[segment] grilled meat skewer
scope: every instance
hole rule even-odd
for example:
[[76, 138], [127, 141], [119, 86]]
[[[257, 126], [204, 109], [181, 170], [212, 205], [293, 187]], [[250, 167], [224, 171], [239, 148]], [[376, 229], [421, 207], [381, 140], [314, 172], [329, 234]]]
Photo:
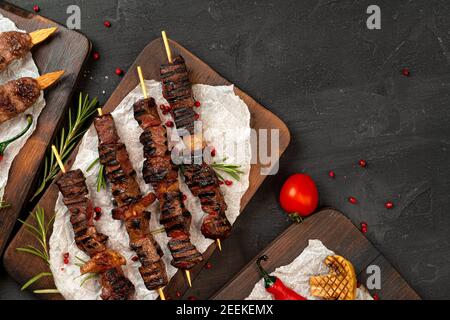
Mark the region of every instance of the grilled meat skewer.
[[140, 140], [144, 147], [144, 155], [146, 159], [143, 168], [143, 174], [145, 182], [152, 185], [159, 201], [161, 212], [160, 223], [164, 226], [169, 239], [168, 246], [172, 254], [173, 259], [171, 263], [174, 267], [185, 270], [189, 270], [204, 259], [202, 255], [191, 242], [189, 233], [191, 217], [183, 202], [183, 195], [180, 191], [178, 177], [178, 169], [172, 162], [168, 148], [167, 133], [165, 127], [163, 127], [157, 111], [157, 107], [154, 98], [139, 100], [134, 105], [134, 117], [144, 131], [141, 136]]
[[[183, 173], [186, 183], [193, 194], [200, 199], [201, 205], [204, 212], [209, 215], [205, 218], [201, 228], [202, 234], [206, 237], [214, 240], [227, 238], [231, 232], [231, 226], [225, 214], [227, 207], [219, 185], [219, 180], [214, 170], [206, 163], [196, 164], [198, 159], [193, 156], [193, 164], [184, 165]], [[190, 133], [192, 143], [187, 146], [191, 148], [192, 155], [196, 153], [193, 149], [199, 143], [195, 143], [197, 133], [194, 130], [194, 122], [197, 121], [196, 113], [193, 109], [195, 105], [195, 101], [192, 91], [192, 86], [184, 59], [180, 55], [173, 60], [173, 63], [161, 66], [161, 77], [163, 93], [164, 98], [168, 101], [171, 107], [171, 113], [176, 123], [177, 129], [185, 129]]]
[[88, 197], [88, 190], [85, 182], [85, 178], [81, 170], [75, 170], [66, 173], [56, 182], [63, 197], [63, 201], [69, 210], [70, 214], [70, 221], [73, 227], [75, 242], [78, 248], [90, 256], [91, 260], [86, 263], [80, 270], [82, 274], [93, 272], [100, 274], [100, 282], [102, 286], [102, 292], [101, 296], [103, 300], [127, 300], [132, 299], [135, 290], [133, 285], [126, 277], [123, 272], [121, 266], [126, 264], [125, 258], [119, 253], [107, 248], [107, 236], [97, 231], [94, 225], [94, 211], [93, 206]]
[[192, 93], [192, 85], [189, 79], [188, 71], [184, 60], [180, 55], [173, 60], [173, 63], [161, 66], [161, 79], [164, 98], [168, 101], [171, 107], [171, 112], [176, 124], [177, 129], [186, 129], [192, 136], [194, 133], [194, 123], [196, 119], [196, 113], [193, 109], [195, 102]]
[[227, 205], [220, 189], [219, 180], [213, 168], [204, 163], [200, 165], [194, 164], [184, 166], [183, 174], [187, 185], [194, 196], [199, 197], [202, 209], [207, 215], [202, 222], [201, 231], [203, 235], [207, 238], [215, 240], [218, 239], [222, 240], [230, 236], [232, 227], [226, 216]]
[[144, 210], [155, 201], [156, 197], [151, 193], [143, 197], [139, 186], [136, 180], [136, 175], [128, 155], [125, 145], [121, 142], [117, 133], [113, 117], [109, 114], [100, 116], [95, 119], [94, 124], [98, 134], [100, 162], [105, 167], [106, 175], [112, 186], [112, 193], [114, 200], [115, 209], [113, 211], [113, 218], [124, 221], [130, 240], [130, 247], [136, 252], [141, 264], [139, 271], [148, 290], [157, 290], [167, 285], [168, 281], [164, 263], [162, 259], [163, 253], [160, 247], [150, 232], [149, 227], [150, 213]]
[[47, 88], [57, 81], [65, 71], [57, 71], [59, 72], [50, 73], [42, 76], [36, 79], [26, 77], [11, 81], [3, 85], [0, 85], [0, 124], [1, 124], [13, 118], [22, 113], [34, 105], [38, 99], [41, 93], [41, 91]]
[[44, 29], [29, 33], [31, 34], [15, 31], [4, 32], [0, 33], [0, 72], [5, 70], [13, 61], [23, 58], [32, 48], [34, 46], [42, 42], [52, 35], [57, 29], [56, 27], [52, 28]]

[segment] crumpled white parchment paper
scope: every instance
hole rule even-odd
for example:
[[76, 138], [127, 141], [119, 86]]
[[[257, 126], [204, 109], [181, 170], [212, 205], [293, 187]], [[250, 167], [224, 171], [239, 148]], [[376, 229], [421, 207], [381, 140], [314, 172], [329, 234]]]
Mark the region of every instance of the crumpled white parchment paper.
[[[320, 240], [310, 240], [307, 248], [290, 264], [278, 268], [271, 274], [279, 278], [289, 287], [301, 295], [310, 300], [316, 300], [320, 299], [310, 295], [310, 291], [309, 280], [311, 276], [329, 274], [329, 268], [323, 263], [327, 256], [334, 255], [334, 252], [325, 247]], [[245, 300], [271, 300], [273, 299], [271, 294], [265, 290], [262, 278], [255, 286], [252, 292]], [[374, 300], [362, 285], [357, 290], [356, 300]]]
[[[33, 133], [36, 127], [38, 118], [45, 104], [42, 92], [41, 96], [36, 103], [22, 114], [0, 125], [0, 142], [15, 136], [23, 130], [27, 125], [26, 115], [29, 114], [33, 115], [33, 123], [31, 127], [25, 135], [7, 147], [3, 159], [0, 163], [0, 200], [2, 199], [8, 179], [9, 171], [14, 159], [20, 151], [28, 139]], [[22, 77], [31, 77], [36, 78], [40, 76], [37, 66], [35, 64], [31, 53], [28, 53], [26, 57], [12, 63], [7, 69], [0, 73], [0, 85], [12, 80], [18, 79]], [[11, 20], [0, 14], [0, 32], [13, 31], [20, 31]], [[8, 199], [3, 199], [7, 202]]]
[[[240, 213], [240, 200], [248, 187], [251, 156], [250, 133], [250, 114], [245, 103], [234, 94], [233, 86], [223, 86], [193, 85], [194, 97], [203, 104], [196, 110], [201, 116], [205, 132], [205, 142], [218, 150], [217, 160], [227, 158], [227, 163], [240, 165], [244, 172], [239, 183], [235, 181], [231, 187], [223, 186], [222, 188], [228, 208], [226, 215], [232, 224]], [[138, 271], [139, 262], [132, 262], [131, 258], [135, 255], [128, 247], [129, 239], [122, 222], [113, 220], [110, 213], [113, 207], [110, 191], [96, 192], [96, 184], [97, 166], [89, 172], [85, 170], [98, 156], [98, 142], [95, 128], [91, 127], [83, 138], [73, 169], [81, 169], [85, 174], [91, 198], [95, 206], [103, 208], [103, 215], [96, 225], [99, 231], [109, 236], [109, 246], [123, 254], [129, 263], [122, 269], [136, 287], [136, 299], [154, 299], [159, 295], [146, 289]], [[83, 286], [79, 286], [84, 277], [80, 277], [79, 267], [73, 264], [76, 256], [87, 260], [87, 256], [76, 247], [68, 211], [63, 203], [61, 194], [55, 207], [56, 217], [50, 242], [50, 265], [57, 288], [66, 299], [100, 299], [101, 288], [95, 279], [87, 281]], [[121, 139], [126, 145], [142, 191], [146, 194], [152, 190], [151, 186], [145, 184], [142, 177], [143, 155], [143, 148], [138, 139], [142, 131], [133, 117], [133, 103], [142, 98], [140, 85], [128, 95], [112, 113]], [[203, 214], [198, 199], [194, 198], [185, 184], [181, 182], [181, 190], [187, 197], [186, 206], [192, 214], [191, 241], [203, 253], [213, 241], [204, 238], [200, 231]], [[164, 259], [169, 277], [173, 276], [177, 270], [170, 264], [171, 255], [166, 245], [168, 239], [164, 233], [154, 235], [164, 251]], [[167, 103], [162, 95], [161, 83], [154, 81], [146, 81], [149, 96], [154, 97], [158, 105]], [[151, 231], [162, 227], [159, 223], [159, 209], [156, 202], [149, 208], [152, 213]], [[70, 252], [70, 265], [63, 265], [63, 256], [64, 252]], [[230, 151], [239, 146], [243, 150], [238, 157]], [[168, 121], [170, 116], [161, 116]], [[218, 130], [207, 130], [211, 128]]]

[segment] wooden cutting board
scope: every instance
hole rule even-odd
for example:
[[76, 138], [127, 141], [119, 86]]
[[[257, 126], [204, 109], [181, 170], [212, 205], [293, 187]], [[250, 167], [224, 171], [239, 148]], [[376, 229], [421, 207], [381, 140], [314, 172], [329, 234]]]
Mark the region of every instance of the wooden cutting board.
[[13, 206], [7, 209], [0, 210], [0, 255], [2, 254], [10, 235], [19, 215], [33, 194], [32, 187], [36, 182], [45, 153], [70, 103], [76, 82], [80, 74], [82, 66], [90, 51], [91, 45], [87, 38], [78, 32], [70, 30], [50, 20], [35, 14], [30, 13], [1, 1], [0, 6], [0, 13], [15, 22], [18, 28], [31, 32], [39, 29], [57, 26], [59, 31], [49, 40], [33, 49], [33, 57], [41, 74], [59, 70], [66, 70], [65, 75], [55, 86], [45, 92], [46, 105], [39, 118], [37, 128], [15, 159], [10, 170], [8, 182], [5, 192], [4, 200]]
[[[134, 89], [139, 83], [136, 68], [140, 64], [146, 79], [160, 80], [159, 71], [161, 64], [167, 62], [162, 39], [156, 39], [144, 49], [104, 107], [104, 112], [112, 112], [130, 91]], [[35, 275], [43, 271], [48, 271], [47, 267], [39, 259], [32, 256], [17, 253], [15, 248], [30, 244], [36, 244], [32, 237], [22, 228], [15, 237], [5, 253], [4, 264], [7, 271], [18, 282], [22, 284]], [[279, 149], [280, 157], [284, 152], [290, 141], [289, 130], [281, 120], [242, 91], [235, 86], [235, 93], [242, 98], [249, 108], [251, 115], [251, 127], [255, 129], [278, 129], [280, 138]], [[190, 78], [193, 83], [213, 85], [230, 85], [231, 83], [222, 77], [197, 57], [175, 42], [171, 41], [171, 47], [174, 55], [181, 54], [185, 59], [190, 72]], [[241, 202], [242, 211], [266, 177], [260, 174], [261, 164], [252, 164], [250, 175], [250, 185]], [[53, 214], [58, 192], [57, 187], [53, 184], [48, 190], [38, 205], [45, 209], [48, 218]], [[166, 295], [176, 299], [176, 291], [183, 292], [188, 288], [183, 273], [178, 272], [166, 288]], [[199, 265], [191, 271], [193, 280], [216, 248], [214, 243], [204, 254], [205, 260], [203, 264]], [[42, 288], [54, 288], [54, 284], [48, 278], [31, 289]], [[57, 299], [62, 297], [57, 295], [41, 296], [47, 299]], [[76, 150], [68, 164], [69, 165], [73, 162]]]
[[212, 298], [219, 300], [233, 300], [244, 299], [249, 296], [255, 285], [261, 278], [255, 263], [256, 259], [264, 254], [268, 255], [270, 259], [263, 263], [269, 272], [273, 272], [276, 268], [289, 264], [300, 255], [307, 246], [310, 239], [318, 239], [329, 249], [351, 261], [354, 266], [360, 283], [365, 284], [368, 277], [366, 270], [368, 266], [373, 265], [379, 266], [381, 270], [381, 289], [371, 291], [372, 294], [378, 294], [381, 300], [416, 300], [421, 299], [418, 295], [384, 257], [350, 221], [341, 213], [332, 209], [326, 209], [308, 218], [302, 224], [294, 224], [290, 227], [256, 257]]

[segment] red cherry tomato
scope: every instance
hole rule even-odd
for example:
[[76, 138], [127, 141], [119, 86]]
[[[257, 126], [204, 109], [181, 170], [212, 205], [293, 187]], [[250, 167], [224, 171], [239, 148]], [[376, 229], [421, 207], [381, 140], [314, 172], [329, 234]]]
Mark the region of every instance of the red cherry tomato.
[[302, 218], [310, 215], [317, 209], [319, 197], [316, 185], [312, 178], [305, 174], [293, 174], [284, 184], [280, 193], [280, 202], [281, 206], [295, 222], [300, 222]]

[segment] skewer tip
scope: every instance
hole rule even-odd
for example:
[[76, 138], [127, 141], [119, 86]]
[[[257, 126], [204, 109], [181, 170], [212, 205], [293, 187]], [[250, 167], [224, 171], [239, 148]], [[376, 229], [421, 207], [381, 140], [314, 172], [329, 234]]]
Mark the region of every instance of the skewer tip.
[[50, 37], [50, 36], [56, 32], [58, 28], [56, 27], [50, 27], [52, 28], [41, 29], [30, 33], [31, 41], [33, 45], [34, 46], [44, 41]]
[[164, 293], [163, 288], [159, 288], [158, 290], [158, 294], [159, 294], [161, 300], [166, 300]]
[[220, 241], [220, 239], [216, 239], [217, 246], [220, 252], [221, 251], [222, 251], [221, 239]]
[[52, 151], [60, 168], [63, 173], [66, 173], [66, 171], [63, 163], [59, 153], [55, 145], [52, 145]]
[[98, 108], [97, 111], [99, 116], [103, 116], [103, 112], [101, 108]]
[[173, 63], [171, 48], [170, 49], [169, 41], [167, 35], [165, 31], [163, 31], [161, 32], [165, 48], [167, 56], [169, 63]]
[[64, 70], [60, 70], [60, 71], [53, 72], [51, 73], [45, 74], [36, 79], [38, 83], [40, 89], [42, 90], [46, 89], [55, 83], [63, 76], [65, 72]]
[[141, 86], [141, 88], [144, 98], [147, 99], [148, 97], [146, 86], [142, 70], [143, 69], [139, 66], [138, 65], [137, 70]]
[[185, 272], [187, 280], [189, 287], [192, 287], [192, 284], [190, 272], [189, 270], [185, 270]]

